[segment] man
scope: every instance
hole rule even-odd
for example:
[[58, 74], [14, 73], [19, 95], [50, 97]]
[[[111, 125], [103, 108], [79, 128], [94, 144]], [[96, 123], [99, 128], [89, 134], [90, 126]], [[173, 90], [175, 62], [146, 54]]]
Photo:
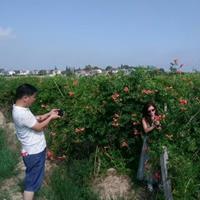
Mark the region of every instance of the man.
[[25, 187], [23, 197], [24, 200], [32, 200], [34, 196], [34, 192], [36, 192], [40, 187], [42, 183], [44, 175], [45, 162], [46, 154], [46, 142], [43, 130], [51, 121], [60, 117], [58, 114], [58, 109], [53, 109], [48, 113], [38, 116], [34, 116], [30, 110], [29, 107], [35, 102], [36, 98], [37, 89], [33, 86], [29, 84], [23, 84], [16, 89], [16, 101], [13, 106], [12, 115], [16, 130], [17, 137], [20, 142], [22, 147], [21, 150], [21, 154], [23, 158], [24, 163], [26, 167], [26, 173], [24, 183]]

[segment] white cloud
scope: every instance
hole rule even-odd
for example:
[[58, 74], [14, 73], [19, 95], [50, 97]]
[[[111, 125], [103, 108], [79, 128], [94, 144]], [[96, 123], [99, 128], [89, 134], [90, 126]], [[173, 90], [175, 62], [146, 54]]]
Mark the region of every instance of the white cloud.
[[12, 29], [8, 27], [9, 28], [4, 28], [0, 26], [0, 39], [13, 38], [15, 38], [15, 35]]

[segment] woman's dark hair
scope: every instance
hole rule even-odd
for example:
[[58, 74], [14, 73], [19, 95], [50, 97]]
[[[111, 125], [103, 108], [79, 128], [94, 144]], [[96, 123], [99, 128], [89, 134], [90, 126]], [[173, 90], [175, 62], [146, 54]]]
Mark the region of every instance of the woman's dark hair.
[[159, 115], [158, 114], [157, 108], [154, 102], [147, 102], [146, 104], [145, 102], [142, 112], [143, 117], [151, 124], [152, 123], [151, 120], [148, 110], [149, 107], [151, 106], [155, 108], [155, 115]]
[[20, 99], [24, 96], [31, 96], [36, 93], [37, 93], [37, 89], [33, 86], [29, 84], [26, 83], [21, 85], [16, 89], [16, 93], [15, 98], [16, 100]]

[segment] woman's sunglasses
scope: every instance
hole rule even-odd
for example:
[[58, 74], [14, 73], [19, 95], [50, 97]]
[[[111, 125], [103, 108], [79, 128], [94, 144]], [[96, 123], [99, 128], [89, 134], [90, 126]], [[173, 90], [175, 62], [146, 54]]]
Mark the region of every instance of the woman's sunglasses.
[[148, 110], [148, 113], [155, 112], [155, 109], [150, 109], [152, 110]]

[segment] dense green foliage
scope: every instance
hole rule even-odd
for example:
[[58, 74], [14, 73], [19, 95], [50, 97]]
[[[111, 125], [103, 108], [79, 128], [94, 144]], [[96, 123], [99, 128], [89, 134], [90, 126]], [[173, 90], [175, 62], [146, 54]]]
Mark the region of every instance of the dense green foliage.
[[49, 146], [53, 152], [59, 156], [65, 155], [71, 159], [83, 159], [88, 158], [92, 155], [95, 159], [94, 165], [95, 173], [98, 173], [109, 167], [114, 167], [123, 172], [130, 168], [134, 176], [137, 169], [138, 161], [142, 143], [140, 135], [137, 134], [141, 132], [141, 111], [144, 103], [150, 100], [156, 102], [160, 114], [165, 116], [161, 122], [163, 128], [160, 133], [152, 134], [152, 144], [151, 155], [157, 157], [161, 154], [163, 146], [167, 146], [169, 154], [169, 174], [172, 181], [173, 193], [174, 199], [200, 199], [200, 186], [199, 182], [200, 176], [200, 158], [199, 153], [200, 141], [199, 137], [200, 129], [200, 74], [196, 73], [192, 74], [158, 74], [155, 72], [139, 68], [130, 75], [120, 74], [109, 76], [79, 77], [64, 77], [58, 76], [51, 78], [39, 78], [37, 77], [0, 79], [0, 101], [1, 109], [11, 109], [14, 91], [19, 84], [26, 82], [33, 84], [40, 90], [37, 101], [32, 108], [34, 113], [43, 113], [48, 111], [53, 108], [62, 108], [65, 112], [63, 118], [52, 123], [49, 128], [48, 140]]
[[37, 199], [41, 198], [42, 200], [44, 196], [48, 200], [81, 200], [97, 200], [98, 198], [91, 190], [89, 183], [90, 183], [90, 179], [93, 167], [92, 166], [92, 160], [88, 160], [84, 159], [86, 160], [74, 160], [70, 161], [67, 165], [62, 165], [58, 168], [55, 169], [51, 177], [49, 182], [48, 187], [42, 189], [37, 195]]
[[17, 161], [17, 157], [16, 153], [9, 149], [6, 142], [5, 134], [1, 128], [0, 130], [0, 182], [6, 178], [7, 178], [13, 175], [15, 167], [16, 167]]

